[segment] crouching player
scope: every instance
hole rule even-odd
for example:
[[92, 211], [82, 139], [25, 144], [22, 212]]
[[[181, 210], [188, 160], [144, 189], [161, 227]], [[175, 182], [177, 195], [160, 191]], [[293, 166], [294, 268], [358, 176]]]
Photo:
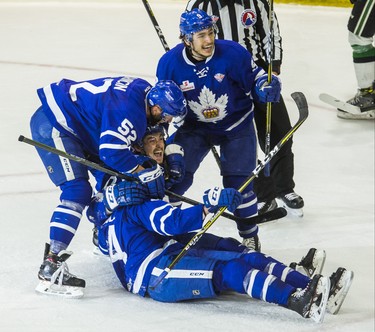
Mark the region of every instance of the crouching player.
[[[341, 267], [329, 278], [318, 274], [307, 276], [285, 265], [271, 257], [244, 247], [237, 240], [222, 238], [206, 233], [185, 255], [156, 287], [151, 287], [154, 281], [182, 250], [193, 233], [201, 229], [207, 216], [223, 206], [227, 207], [229, 211], [234, 211], [242, 200], [241, 193], [231, 188], [223, 189], [216, 187], [206, 191], [203, 196], [204, 204], [182, 209], [174, 207], [163, 200], [165, 184], [164, 176], [159, 165], [152, 160], [142, 157], [145, 161], [142, 165], [149, 176], [153, 178], [153, 182], [141, 181], [137, 182], [123, 181], [111, 187], [112, 194], [105, 193], [103, 201], [106, 206], [111, 196], [119, 205], [99, 228], [99, 246], [102, 252], [109, 255], [118, 278], [126, 290], [141, 296], [149, 296], [157, 301], [174, 302], [193, 299], [212, 298], [226, 291], [235, 291], [271, 303], [275, 303], [298, 313], [303, 317], [319, 322], [323, 321], [326, 309], [334, 315], [338, 312], [349, 289], [354, 273]], [[160, 157], [160, 153], [152, 149]], [[143, 173], [137, 173], [140, 178]]]

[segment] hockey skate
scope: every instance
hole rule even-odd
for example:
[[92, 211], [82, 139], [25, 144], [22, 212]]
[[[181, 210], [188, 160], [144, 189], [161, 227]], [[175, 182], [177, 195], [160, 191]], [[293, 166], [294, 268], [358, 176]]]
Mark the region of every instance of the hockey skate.
[[298, 313], [305, 318], [309, 318], [318, 323], [323, 322], [325, 314], [330, 287], [330, 280], [328, 277], [324, 277], [320, 275], [315, 275], [309, 283], [305, 289], [299, 289], [290, 296], [288, 300], [287, 308], [288, 308]]
[[293, 191], [291, 192], [277, 197], [277, 201], [278, 205], [286, 209], [288, 213], [289, 216], [303, 217], [303, 212], [304, 202], [302, 197], [297, 194]]
[[251, 250], [252, 250], [260, 252], [261, 250], [261, 244], [258, 235], [253, 236], [255, 237], [245, 238], [243, 239], [242, 244], [244, 246]]
[[96, 248], [97, 247], [99, 246], [98, 231], [99, 233], [98, 228], [99, 227], [95, 226], [94, 227], [92, 230], [93, 234], [92, 238], [92, 242]]
[[310, 248], [306, 256], [302, 257], [301, 261], [299, 263], [293, 262], [288, 266], [292, 268], [303, 274], [311, 278], [316, 274], [320, 274], [323, 268], [325, 262], [326, 256], [326, 254], [324, 250], [318, 250], [314, 248]]
[[266, 212], [270, 211], [274, 209], [278, 206], [275, 199], [271, 199], [273, 200], [262, 201], [264, 202], [258, 202], [258, 214], [260, 215]]
[[337, 117], [344, 119], [375, 119], [375, 94], [374, 87], [375, 83], [371, 87], [364, 89], [359, 89], [357, 93], [354, 97], [347, 101], [347, 103], [356, 106], [360, 109], [361, 114], [355, 114], [347, 112], [341, 109], [337, 109]]
[[102, 254], [99, 248], [99, 244], [98, 233], [99, 232], [97, 226], [93, 226], [95, 227], [92, 230], [93, 234], [92, 238], [92, 242], [94, 245], [93, 254], [99, 256], [103, 255]]
[[351, 285], [354, 276], [353, 272], [340, 267], [330, 277], [330, 283], [331, 283], [328, 301], [327, 306], [327, 311], [334, 315], [338, 313], [343, 303]]
[[44, 260], [40, 268], [38, 275], [40, 281], [35, 290], [40, 293], [70, 298], [79, 298], [83, 296], [83, 292], [85, 285], [85, 280], [78, 278], [70, 273], [66, 261], [71, 256], [72, 252], [64, 250], [57, 254], [58, 255], [49, 253], [49, 244], [46, 244], [44, 256]]

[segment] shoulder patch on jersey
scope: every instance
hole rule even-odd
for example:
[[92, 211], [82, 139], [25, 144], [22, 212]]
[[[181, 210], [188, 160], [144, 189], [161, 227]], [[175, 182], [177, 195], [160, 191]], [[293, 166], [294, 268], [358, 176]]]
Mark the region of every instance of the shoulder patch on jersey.
[[257, 20], [257, 16], [255, 12], [254, 11], [250, 9], [245, 9], [241, 14], [241, 21], [242, 25], [246, 28], [250, 28], [251, 27], [255, 24]]
[[225, 76], [224, 74], [218, 73], [214, 75], [214, 78], [220, 83], [222, 82]]

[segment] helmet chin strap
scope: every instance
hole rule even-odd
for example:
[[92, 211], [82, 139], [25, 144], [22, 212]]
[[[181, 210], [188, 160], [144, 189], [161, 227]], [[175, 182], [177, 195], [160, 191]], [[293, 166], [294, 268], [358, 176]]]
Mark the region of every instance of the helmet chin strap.
[[[185, 40], [185, 47], [186, 47], [188, 52], [187, 52], [194, 61], [203, 61], [207, 59], [208, 57], [201, 54], [195, 51], [192, 46], [192, 42], [188, 41]], [[198, 58], [197, 59], [197, 54], [200, 57]], [[195, 54], [193, 52], [194, 50]]]

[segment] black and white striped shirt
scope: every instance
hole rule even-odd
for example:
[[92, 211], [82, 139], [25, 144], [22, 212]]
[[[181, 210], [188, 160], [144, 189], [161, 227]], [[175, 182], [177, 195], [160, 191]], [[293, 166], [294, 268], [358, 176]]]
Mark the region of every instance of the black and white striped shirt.
[[[215, 15], [219, 17], [217, 24], [219, 30], [218, 34], [218, 38], [236, 41], [246, 48], [252, 55], [256, 63], [267, 71], [270, 55], [270, 48], [269, 48], [271, 37], [270, 31], [269, 12], [270, 7], [267, 0], [189, 0], [186, 9], [189, 11], [194, 8], [199, 8], [211, 15]], [[279, 73], [283, 55], [282, 44], [282, 40], [276, 15], [274, 12], [273, 27], [273, 60], [272, 65], [273, 71]]]

